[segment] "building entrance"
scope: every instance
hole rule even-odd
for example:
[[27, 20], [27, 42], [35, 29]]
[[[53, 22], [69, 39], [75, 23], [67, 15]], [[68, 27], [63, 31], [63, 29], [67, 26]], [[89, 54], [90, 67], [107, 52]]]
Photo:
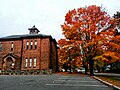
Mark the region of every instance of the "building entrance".
[[7, 57], [5, 61], [4, 59], [3, 68], [6, 70], [14, 70], [15, 67], [13, 66], [15, 65], [11, 57], [8, 57], [8, 59]]

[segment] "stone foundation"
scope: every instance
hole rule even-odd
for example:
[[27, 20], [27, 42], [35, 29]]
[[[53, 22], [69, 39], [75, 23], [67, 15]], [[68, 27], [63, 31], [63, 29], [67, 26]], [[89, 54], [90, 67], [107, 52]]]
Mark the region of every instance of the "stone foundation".
[[35, 75], [48, 74], [52, 74], [53, 73], [51, 69], [49, 70], [2, 70], [0, 71], [0, 75]]

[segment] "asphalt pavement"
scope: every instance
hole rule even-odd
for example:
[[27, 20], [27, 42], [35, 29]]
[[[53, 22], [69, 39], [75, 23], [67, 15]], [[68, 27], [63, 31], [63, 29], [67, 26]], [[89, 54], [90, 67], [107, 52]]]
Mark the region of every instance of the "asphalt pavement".
[[54, 74], [50, 75], [35, 75], [37, 76], [31, 75], [23, 75], [19, 76], [15, 75], [17, 76], [11, 75], [13, 76], [8, 76], [0, 75], [0, 90], [114, 90], [111, 87], [107, 86], [99, 81], [98, 81], [95, 79], [89, 76], [81, 75], [63, 75]]

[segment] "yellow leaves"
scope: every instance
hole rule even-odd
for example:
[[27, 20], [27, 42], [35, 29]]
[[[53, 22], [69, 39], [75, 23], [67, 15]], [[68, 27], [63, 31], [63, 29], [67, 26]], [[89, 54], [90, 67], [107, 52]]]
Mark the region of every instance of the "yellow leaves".
[[[61, 40], [58, 41], [59, 46], [61, 47], [59, 51], [60, 59], [64, 61], [61, 62], [64, 63], [67, 61], [68, 53], [65, 48], [63, 49], [64, 46], [72, 44], [74, 47], [71, 51], [72, 55], [71, 56], [73, 60], [74, 58], [73, 63], [75, 65], [80, 65], [81, 61], [75, 58], [81, 55], [84, 58], [91, 55], [93, 60], [93, 56], [96, 61], [98, 60], [110, 62], [115, 62], [115, 61], [120, 59], [118, 56], [120, 49], [120, 44], [119, 46], [120, 40], [120, 36], [118, 36], [114, 37], [115, 28], [114, 23], [115, 20], [110, 17], [107, 13], [108, 12], [103, 11], [101, 7], [95, 5], [91, 5], [91, 6], [79, 8], [77, 10], [75, 9], [71, 10], [67, 13], [65, 17], [65, 21], [63, 25], [61, 25], [62, 30], [65, 37], [65, 39]], [[111, 52], [105, 52], [106, 50]], [[82, 52], [82, 53], [79, 52], [83, 51]], [[104, 55], [103, 53], [104, 51]]]
[[92, 59], [96, 60], [99, 60], [103, 58], [103, 56], [101, 55], [100, 56], [96, 56]]
[[109, 60], [107, 58], [103, 57], [102, 60], [103, 61], [104, 61], [108, 62]]
[[107, 60], [108, 58], [109, 64], [111, 62], [115, 62], [119, 60], [119, 57], [115, 55], [117, 54], [114, 52], [107, 51], [109, 52], [105, 52], [103, 55]]

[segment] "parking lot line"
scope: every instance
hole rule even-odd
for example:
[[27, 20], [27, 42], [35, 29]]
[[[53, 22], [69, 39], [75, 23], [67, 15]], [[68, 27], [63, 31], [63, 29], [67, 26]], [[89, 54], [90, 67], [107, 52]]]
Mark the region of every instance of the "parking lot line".
[[[97, 81], [84, 81], [72, 80], [68, 80], [66, 81], [68, 82], [99, 82]], [[61, 81], [65, 81], [67, 80], [55, 80], [53, 80], [57, 82]]]
[[67, 84], [45, 84], [48, 86], [66, 86], [70, 87], [68, 86], [75, 87], [107, 87], [109, 86], [101, 85], [79, 85]]

